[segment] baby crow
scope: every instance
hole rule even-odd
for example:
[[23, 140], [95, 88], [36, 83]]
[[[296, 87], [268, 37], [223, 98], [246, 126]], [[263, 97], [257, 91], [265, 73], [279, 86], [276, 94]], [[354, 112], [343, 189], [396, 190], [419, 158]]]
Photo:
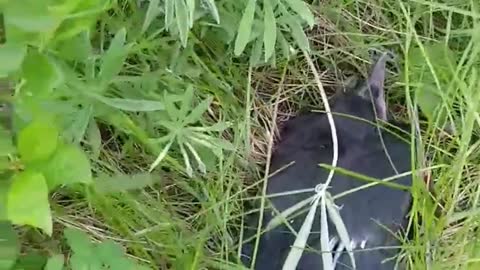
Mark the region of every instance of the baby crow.
[[[375, 63], [368, 78], [359, 82], [351, 89], [336, 94], [331, 102], [338, 139], [338, 167], [373, 178], [380, 180], [411, 171], [411, 149], [409, 143], [379, 127], [379, 119], [387, 121], [386, 105], [384, 94], [385, 67], [387, 55], [383, 54]], [[350, 236], [357, 270], [384, 270], [403, 269], [395, 260], [400, 243], [394, 234], [400, 230], [405, 223], [411, 197], [408, 189], [400, 189], [385, 185], [379, 184], [337, 198], [334, 203], [340, 207], [339, 212]], [[326, 114], [310, 112], [288, 120], [280, 134], [281, 138], [272, 153], [270, 172], [276, 172], [268, 180], [267, 195], [311, 188], [326, 181], [329, 170], [318, 165], [332, 163], [333, 148], [330, 127]], [[261, 235], [254, 269], [259, 270], [277, 270], [281, 269], [296, 237], [286, 225], [282, 224]], [[317, 211], [310, 236], [297, 269], [302, 270], [317, 270], [323, 268], [320, 244], [320, 219]], [[332, 196], [357, 188], [368, 183], [357, 178], [336, 171], [328, 190]], [[313, 193], [296, 193], [298, 194], [273, 197], [267, 201], [280, 212], [310, 197]], [[242, 246], [242, 262], [250, 267], [255, 238]], [[353, 269], [347, 252], [343, 252], [338, 258], [335, 269]], [[259, 216], [255, 216], [246, 221], [245, 232], [246, 237], [255, 235]], [[297, 233], [303, 223], [306, 213], [289, 219], [289, 224]], [[265, 208], [263, 220], [263, 229], [277, 213], [270, 208]], [[408, 174], [392, 181], [410, 188], [412, 179]], [[330, 222], [329, 229], [332, 245], [339, 244], [335, 226]]]

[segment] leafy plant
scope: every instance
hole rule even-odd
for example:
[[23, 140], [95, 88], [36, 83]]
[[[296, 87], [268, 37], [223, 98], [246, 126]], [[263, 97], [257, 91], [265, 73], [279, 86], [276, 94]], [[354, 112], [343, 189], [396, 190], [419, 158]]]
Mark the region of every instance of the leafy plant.
[[[125, 256], [124, 252], [120, 246], [110, 239], [97, 244], [90, 241], [88, 235], [76, 229], [65, 229], [64, 234], [68, 244], [71, 249], [72, 253], [71, 257], [69, 259], [69, 269], [76, 270], [84, 269], [99, 270], [108, 269], [131, 270], [135, 269], [146, 270], [147, 268], [138, 264], [133, 260]], [[50, 257], [44, 270], [54, 270], [63, 268], [63, 255], [57, 255]]]
[[[195, 4], [199, 1], [191, 0], [165, 0], [163, 6], [159, 6], [159, 0], [150, 0], [142, 29], [142, 33], [151, 26], [155, 17], [162, 15], [164, 20], [161, 27], [180, 39], [182, 46], [187, 47], [189, 32], [194, 30], [195, 23], [198, 19], [202, 33], [217, 28], [223, 29], [227, 33], [226, 37], [232, 37], [236, 36], [233, 46], [235, 55], [240, 56], [246, 49], [248, 44], [253, 44], [250, 51], [252, 65], [271, 61], [275, 62], [277, 45], [281, 50], [283, 57], [289, 57], [292, 53], [290, 48], [294, 43], [302, 50], [310, 51], [309, 43], [301, 23], [307, 23], [309, 27], [313, 27], [314, 17], [307, 4], [302, 0], [250, 0], [237, 2], [225, 0], [216, 1], [210, 0], [201, 0], [199, 5]], [[211, 17], [216, 26], [210, 27], [211, 23], [202, 23]], [[234, 40], [227, 38], [224, 41], [229, 44]], [[264, 61], [259, 61], [263, 50]], [[293, 41], [289, 42], [291, 36]], [[240, 18], [239, 14], [243, 14]]]
[[54, 123], [43, 119], [33, 121], [19, 132], [17, 146], [22, 170], [13, 172], [7, 191], [6, 208], [6, 219], [17, 225], [29, 225], [40, 228], [48, 234], [52, 235], [52, 218], [48, 198], [49, 191], [61, 185], [77, 183], [90, 183], [92, 179], [90, 164], [89, 160], [83, 151], [76, 146], [63, 143], [58, 137], [58, 131]]
[[[168, 131], [165, 136], [152, 140], [153, 143], [166, 143], [163, 149], [150, 167], [150, 171], [154, 169], [163, 159], [174, 143], [178, 146], [183, 157], [187, 174], [192, 177], [193, 173], [191, 158], [193, 158], [197, 164], [199, 169], [202, 173], [206, 173], [206, 167], [200, 156], [193, 145], [203, 146], [211, 150], [215, 155], [220, 156], [222, 150], [234, 151], [233, 145], [226, 140], [214, 137], [208, 133], [213, 132], [221, 132], [228, 128], [228, 123], [219, 122], [211, 126], [192, 126], [196, 123], [199, 122], [202, 116], [208, 109], [212, 101], [211, 98], [204, 100], [191, 110], [194, 94], [193, 87], [189, 86], [183, 95], [178, 96], [166, 94], [164, 98], [166, 107], [167, 117], [158, 121], [158, 124], [164, 127]], [[180, 103], [179, 107], [176, 103]]]
[[[424, 49], [418, 47], [411, 49], [408, 57], [410, 65], [409, 70], [409, 79], [414, 82], [413, 87], [417, 102], [431, 124], [438, 123], [441, 127], [447, 122], [447, 111], [445, 105], [452, 99], [455, 89], [450, 89], [454, 76], [455, 57], [450, 49], [442, 44], [438, 43], [424, 45]], [[427, 58], [429, 62], [423, 60]]]

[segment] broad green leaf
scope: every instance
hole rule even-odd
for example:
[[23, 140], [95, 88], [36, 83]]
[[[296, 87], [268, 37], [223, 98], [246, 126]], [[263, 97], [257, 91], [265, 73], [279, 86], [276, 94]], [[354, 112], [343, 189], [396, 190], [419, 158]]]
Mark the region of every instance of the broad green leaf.
[[176, 116], [180, 119], [184, 119], [187, 115], [193, 105], [194, 95], [194, 89], [192, 85], [188, 85], [187, 88], [184, 93], [181, 97], [181, 104], [179, 112], [178, 110], [178, 116]]
[[[96, 17], [95, 17], [92, 12], [89, 16], [81, 17], [76, 18], [71, 20], [67, 20], [62, 23], [55, 33], [54, 37], [55, 41], [63, 41], [74, 38], [74, 37], [83, 32], [88, 32], [93, 29], [96, 21]], [[76, 15], [71, 14], [74, 16]]]
[[35, 120], [21, 130], [18, 136], [18, 150], [22, 160], [25, 162], [32, 162], [44, 160], [51, 156], [57, 147], [59, 133], [54, 123], [42, 120]]
[[91, 119], [87, 130], [87, 135], [86, 133], [88, 143], [90, 146], [93, 155], [93, 159], [98, 159], [102, 146], [102, 140], [100, 131], [96, 122], [95, 119]]
[[314, 16], [308, 6], [304, 1], [300, 0], [285, 0], [285, 2], [289, 5], [291, 9], [297, 13], [298, 15], [302, 17], [302, 19], [306, 21], [310, 27], [313, 27], [314, 23]]
[[69, 246], [74, 253], [78, 255], [88, 257], [88, 256], [92, 256], [94, 251], [94, 246], [91, 242], [87, 234], [77, 229], [67, 228], [64, 232], [64, 236], [66, 239]]
[[[453, 52], [441, 43], [426, 44], [423, 51], [419, 48], [412, 48], [409, 53], [410, 73], [408, 78], [418, 84], [414, 88], [417, 101], [422, 111], [431, 123], [438, 120], [440, 125], [443, 125], [447, 119], [445, 110], [441, 109], [443, 102], [443, 97], [448, 98], [449, 94], [445, 90], [449, 89], [449, 85], [453, 79], [454, 74], [455, 58]], [[429, 60], [434, 70], [431, 70], [425, 59]]]
[[9, 1], [3, 12], [6, 26], [12, 25], [26, 32], [48, 32], [54, 30], [60, 23], [62, 19], [61, 17], [56, 17], [48, 11], [48, 4], [42, 1], [34, 0], [23, 0], [21, 1]]
[[182, 44], [183, 47], [185, 48], [187, 44], [189, 29], [190, 20], [189, 19], [187, 7], [185, 3], [185, 0], [175, 0], [174, 2], [176, 22], [180, 37]]
[[140, 270], [140, 268], [131, 260], [127, 258], [121, 257], [116, 260], [112, 260], [109, 265], [110, 267], [110, 269], [127, 270], [133, 270], [131, 269], [138, 270], [136, 269]]
[[73, 60], [83, 62], [87, 60], [92, 54], [92, 48], [90, 40], [89, 31], [84, 31], [71, 38], [66, 39], [59, 43], [57, 47], [57, 51], [61, 57], [67, 60]]
[[124, 252], [121, 246], [111, 240], [107, 240], [95, 246], [95, 253], [104, 264], [110, 265], [116, 260], [120, 260], [124, 256]]
[[235, 55], [239, 56], [244, 51], [247, 44], [249, 43], [252, 29], [255, 12], [256, 4], [256, 0], [248, 0], [247, 6], [244, 11], [238, 28], [238, 32], [237, 37], [235, 41], [235, 46], [234, 51]]
[[1, 179], [0, 182], [0, 220], [7, 220], [7, 205], [8, 193], [10, 185], [10, 181], [7, 181], [3, 179]]
[[165, 105], [165, 109], [169, 118], [173, 121], [177, 121], [180, 117], [179, 111], [176, 106], [175, 103], [177, 100], [173, 95], [169, 95], [165, 94], [164, 97]]
[[310, 50], [309, 42], [307, 37], [304, 32], [301, 26], [294, 18], [290, 17], [288, 20], [288, 23], [291, 30], [291, 33], [296, 42], [300, 49], [309, 52]]
[[149, 100], [134, 99], [116, 98], [109, 98], [98, 95], [91, 94], [91, 96], [103, 103], [107, 105], [120, 110], [136, 112], [144, 112], [164, 110], [165, 108], [162, 102]]
[[145, 18], [143, 23], [141, 32], [144, 33], [148, 28], [154, 19], [160, 14], [161, 10], [159, 6], [159, 0], [150, 0], [148, 8], [146, 13]]
[[125, 60], [127, 56], [130, 46], [125, 45], [126, 37], [126, 29], [122, 28], [117, 32], [112, 40], [108, 49], [101, 59], [102, 63], [100, 69], [99, 77], [103, 83], [108, 83], [119, 73], [123, 66]]
[[79, 253], [75, 253], [70, 257], [69, 261], [70, 267], [71, 265], [71, 270], [103, 270], [104, 268], [101, 261], [100, 262], [95, 255], [93, 254], [89, 256], [81, 255], [77, 254]]
[[47, 260], [47, 257], [38, 253], [34, 253], [32, 252], [20, 257], [12, 270], [43, 270], [43, 268], [46, 264]]
[[76, 183], [84, 183], [88, 184], [92, 182], [92, 177], [90, 161], [83, 150], [76, 146], [72, 145], [61, 145], [53, 155], [42, 168], [44, 174], [50, 189], [51, 190], [60, 185], [66, 185]]
[[265, 62], [267, 62], [274, 52], [275, 49], [277, 28], [276, 27], [276, 20], [273, 8], [270, 0], [264, 0], [264, 38], [263, 38], [265, 50]]
[[0, 269], [11, 269], [15, 263], [19, 254], [20, 248], [16, 232], [10, 222], [0, 221]]
[[124, 174], [120, 174], [112, 176], [102, 175], [96, 178], [94, 182], [94, 186], [96, 191], [103, 194], [107, 194], [114, 193], [123, 192], [141, 189], [153, 185], [157, 181], [158, 177], [153, 178], [151, 174], [147, 173], [139, 173], [131, 175]]
[[5, 157], [15, 152], [16, 150], [12, 140], [12, 134], [1, 125], [0, 126], [0, 157]]
[[51, 235], [52, 233], [52, 215], [50, 209], [48, 194], [48, 187], [44, 177], [41, 173], [26, 170], [14, 176], [7, 197], [7, 215], [9, 220], [16, 225], [28, 225], [42, 229], [46, 234]]
[[165, 0], [165, 25], [167, 30], [168, 30], [172, 29], [170, 28], [173, 22], [174, 18], [174, 4], [175, 0]]
[[63, 126], [64, 128], [62, 132], [62, 137], [64, 138], [64, 142], [73, 143], [80, 143], [84, 138], [91, 118], [93, 113], [93, 105], [86, 105], [81, 108], [77, 109], [72, 113], [63, 116]]
[[289, 59], [291, 55], [290, 49], [290, 45], [281, 31], [278, 31], [277, 36], [278, 40], [277, 41], [280, 45], [283, 56], [285, 59]]
[[186, 0], [186, 4], [188, 11], [189, 24], [189, 28], [192, 28], [193, 26], [194, 17], [195, 9], [195, 1], [197, 0]]
[[200, 120], [202, 116], [208, 109], [213, 99], [212, 97], [208, 97], [208, 98], [204, 100], [191, 111], [188, 115], [183, 121], [184, 125], [186, 125], [194, 123]]
[[63, 81], [63, 77], [60, 69], [49, 57], [34, 50], [29, 50], [29, 51], [22, 65], [23, 78], [26, 80], [26, 84], [21, 89], [22, 93], [29, 96], [47, 96], [52, 92], [53, 88], [59, 86]]
[[[49, 5], [48, 10], [55, 14], [62, 14], [66, 15], [74, 11], [79, 5], [82, 1], [80, 0], [70, 0], [68, 1], [61, 1], [64, 3], [57, 3]], [[88, 2], [93, 2], [91, 1], [85, 1]]]
[[208, 8], [212, 16], [218, 25], [219, 23], [220, 25], [220, 18], [218, 10], [214, 1], [215, 0], [202, 0], [202, 1]]
[[64, 265], [64, 255], [60, 254], [57, 254], [49, 258], [45, 267], [44, 270], [62, 270]]
[[[415, 96], [421, 110], [425, 115], [430, 122], [434, 122], [440, 111], [443, 103], [441, 96], [439, 94], [436, 86], [431, 84], [424, 83], [422, 87], [417, 88], [415, 92]], [[445, 116], [440, 120], [440, 124], [446, 120], [446, 115], [442, 115]]]
[[14, 72], [20, 69], [24, 58], [26, 54], [26, 46], [24, 45], [7, 43], [0, 45], [0, 60], [2, 64], [0, 66], [0, 78], [5, 77]]
[[250, 57], [249, 61], [251, 66], [254, 67], [258, 65], [260, 63], [260, 59], [262, 54], [262, 49], [263, 43], [262, 39], [257, 39], [254, 44]]

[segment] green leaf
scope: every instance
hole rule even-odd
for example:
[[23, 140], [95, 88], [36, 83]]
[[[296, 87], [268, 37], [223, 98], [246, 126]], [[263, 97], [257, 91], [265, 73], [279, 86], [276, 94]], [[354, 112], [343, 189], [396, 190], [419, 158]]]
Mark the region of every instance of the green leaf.
[[213, 17], [217, 24], [220, 24], [220, 18], [218, 10], [214, 1], [215, 0], [202, 0], [202, 1], [208, 8], [208, 9]]
[[147, 173], [140, 173], [138, 174], [129, 175], [125, 174], [120, 174], [112, 176], [102, 175], [95, 179], [94, 184], [96, 191], [102, 194], [109, 194], [113, 193], [124, 192], [133, 190], [142, 189], [153, 184], [158, 181], [158, 177], [153, 178], [151, 174]]
[[124, 252], [121, 246], [111, 240], [107, 240], [95, 246], [95, 253], [104, 264], [110, 265], [124, 256]]
[[48, 159], [53, 153], [57, 147], [59, 133], [55, 125], [51, 121], [35, 120], [20, 131], [18, 138], [18, 150], [22, 160], [25, 162], [33, 162]]
[[25, 45], [7, 43], [0, 45], [0, 60], [2, 64], [0, 67], [0, 78], [5, 77], [16, 71], [20, 69], [24, 58], [26, 54], [26, 49]]
[[234, 51], [235, 55], [239, 56], [244, 51], [247, 44], [249, 43], [252, 29], [256, 5], [256, 0], [249, 0], [245, 9], [239, 25], [237, 37], [235, 43]]
[[63, 81], [63, 77], [60, 69], [49, 57], [34, 50], [30, 50], [22, 65], [23, 78], [27, 81], [21, 92], [30, 96], [45, 96], [51, 94], [54, 87], [59, 86]]
[[351, 261], [354, 270], [356, 268], [356, 264], [355, 260], [352, 246], [350, 245], [351, 241], [348, 231], [339, 212], [339, 206], [335, 205], [328, 192], [328, 196], [326, 199], [326, 205], [330, 219], [334, 225], [341, 242], [347, 251]]
[[11, 269], [15, 263], [19, 254], [20, 248], [17, 235], [13, 227], [10, 222], [0, 221], [0, 269]]
[[176, 0], [165, 0], [165, 25], [167, 30], [170, 30], [170, 26], [172, 25], [174, 17], [174, 1]]
[[314, 23], [314, 16], [313, 14], [305, 2], [301, 0], [285, 0], [292, 10], [296, 12], [301, 18], [307, 22], [310, 27], [313, 27]]
[[299, 23], [293, 18], [291, 17], [287, 20], [291, 31], [291, 33], [296, 42], [300, 49], [309, 52], [310, 48], [308, 39]]
[[23, 0], [21, 1], [9, 1], [4, 10], [4, 19], [8, 29], [9, 24], [27, 32], [46, 32], [53, 31], [61, 22], [61, 17], [55, 17], [49, 13], [48, 8], [49, 5], [42, 1], [34, 0]]
[[57, 254], [49, 258], [45, 267], [44, 270], [62, 270], [64, 265], [64, 255], [60, 254]]
[[43, 175], [37, 172], [27, 170], [14, 176], [7, 197], [7, 215], [9, 220], [16, 225], [30, 225], [41, 229], [50, 236], [52, 233], [52, 217], [48, 197], [48, 187], [45, 179]]
[[[332, 257], [331, 248], [329, 244], [330, 239], [329, 235], [329, 231], [327, 218], [326, 203], [326, 193], [324, 193], [320, 200], [321, 200], [320, 206], [321, 214], [320, 212], [321, 226], [320, 224], [321, 230], [321, 237], [320, 245], [321, 243], [322, 256], [323, 268], [326, 269], [334, 269], [333, 259]], [[315, 208], [317, 207], [315, 204]]]
[[183, 121], [184, 125], [186, 125], [194, 123], [200, 120], [202, 116], [208, 109], [213, 99], [212, 97], [208, 97], [208, 98], [204, 100], [191, 111], [188, 115]]
[[[421, 110], [425, 115], [430, 122], [436, 121], [437, 116], [441, 109], [441, 106], [443, 102], [441, 96], [439, 95], [437, 87], [435, 85], [424, 83], [423, 86], [418, 88], [415, 92], [415, 96]], [[446, 115], [442, 115], [444, 119], [440, 119], [440, 124], [446, 120]]]
[[163, 149], [159, 154], [156, 159], [151, 165], [149, 169], [149, 172], [154, 171], [152, 170], [156, 168], [165, 157], [167, 154], [172, 144], [173, 144], [174, 138], [172, 137], [169, 142]]
[[0, 157], [5, 157], [15, 152], [16, 150], [12, 140], [12, 134], [1, 125], [0, 126]]
[[[416, 48], [411, 49], [409, 53], [409, 80], [417, 83], [414, 88], [418, 104], [430, 123], [432, 123], [438, 120], [441, 127], [447, 119], [446, 110], [442, 109], [443, 100], [442, 96], [448, 99], [450, 94], [446, 90], [450, 89], [449, 85], [454, 78], [455, 57], [452, 51], [442, 43], [435, 43], [425, 45], [423, 50]], [[425, 59], [429, 60], [432, 66], [431, 70]], [[438, 81], [439, 86], [436, 85]]]
[[57, 51], [61, 57], [67, 60], [71, 60], [83, 62], [87, 60], [91, 56], [93, 51], [90, 40], [90, 36], [88, 31], [84, 31], [71, 38], [66, 39], [59, 43], [57, 47]]
[[0, 181], [0, 220], [7, 220], [7, 205], [8, 193], [10, 185], [10, 181], [6, 181], [3, 179], [1, 180]]
[[183, 47], [185, 48], [187, 44], [189, 28], [190, 20], [189, 20], [187, 7], [185, 3], [185, 0], [175, 0], [174, 2], [175, 10], [175, 14], [176, 22], [180, 37], [182, 44]]
[[44, 174], [47, 180], [48, 186], [51, 190], [60, 185], [66, 185], [76, 183], [83, 183], [88, 184], [92, 182], [92, 175], [90, 162], [84, 151], [77, 146], [71, 145], [61, 145], [46, 164], [42, 168]]
[[36, 253], [28, 253], [27, 255], [23, 256], [20, 257], [14, 267], [14, 270], [42, 270], [45, 265], [47, 261], [46, 257], [40, 254]]
[[94, 159], [98, 159], [102, 146], [102, 140], [100, 131], [96, 122], [95, 119], [91, 119], [87, 131], [87, 139], [88, 143], [90, 146], [93, 156]]
[[179, 143], [181, 153], [183, 157], [185, 166], [185, 170], [188, 176], [191, 177], [193, 176], [193, 170], [191, 164], [190, 159], [186, 151], [183, 143]]
[[159, 0], [150, 0], [149, 4], [145, 17], [144, 21], [142, 26], [141, 33], [144, 33], [148, 28], [154, 19], [159, 15], [161, 10], [159, 6]]
[[64, 230], [64, 235], [70, 248], [75, 254], [86, 257], [91, 256], [95, 253], [93, 253], [94, 246], [91, 242], [87, 234], [77, 229], [68, 228]]
[[277, 41], [280, 45], [283, 56], [285, 59], [289, 59], [291, 54], [290, 49], [290, 45], [286, 39], [284, 35], [281, 31], [278, 31], [277, 36], [278, 40]]
[[64, 142], [73, 143], [80, 143], [83, 139], [87, 130], [89, 123], [93, 113], [92, 105], [87, 105], [75, 110], [74, 112], [64, 115], [63, 119], [63, 126], [64, 128], [62, 134], [63, 139], [64, 137]]
[[270, 0], [264, 0], [264, 35], [265, 59], [265, 63], [271, 57], [274, 52], [276, 41], [276, 35], [277, 31], [276, 24], [276, 20], [273, 8], [271, 4]]
[[186, 4], [188, 11], [189, 24], [189, 28], [192, 28], [193, 26], [194, 17], [195, 9], [195, 1], [197, 0], [186, 0]]
[[109, 83], [120, 71], [127, 56], [130, 46], [125, 45], [126, 39], [126, 28], [121, 28], [115, 35], [111, 42], [110, 46], [106, 52], [103, 56], [100, 70], [99, 77], [103, 83]]
[[[309, 235], [310, 235], [314, 219], [315, 219], [315, 215], [319, 200], [317, 197], [313, 202], [306, 217], [294, 242], [293, 246], [288, 254], [282, 269], [296, 269], [299, 261], [305, 248]], [[332, 268], [324, 268], [327, 269], [334, 269]]]
[[260, 62], [260, 60], [262, 53], [262, 46], [263, 44], [262, 39], [257, 39], [254, 44], [250, 57], [249, 61], [251, 66], [253, 67], [257, 66]]
[[126, 111], [139, 112], [143, 112], [158, 111], [166, 109], [165, 108], [162, 102], [149, 100], [134, 99], [116, 98], [109, 98], [98, 95], [91, 94], [91, 96], [103, 103], [114, 108]]
[[187, 115], [193, 105], [194, 95], [194, 90], [192, 85], [188, 85], [187, 88], [184, 93], [181, 97], [181, 104], [179, 112], [178, 110], [178, 116], [177, 114], [178, 119], [184, 119]]

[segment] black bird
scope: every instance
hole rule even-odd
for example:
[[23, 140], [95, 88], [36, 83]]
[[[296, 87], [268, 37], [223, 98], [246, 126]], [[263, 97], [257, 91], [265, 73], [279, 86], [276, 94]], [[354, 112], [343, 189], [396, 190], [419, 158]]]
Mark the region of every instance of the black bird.
[[[411, 171], [411, 149], [409, 143], [375, 125], [378, 119], [386, 120], [387, 116], [384, 94], [384, 87], [386, 54], [375, 62], [368, 78], [357, 83], [352, 89], [336, 94], [331, 105], [337, 131], [339, 157], [337, 166], [358, 173], [378, 179], [383, 179]], [[393, 233], [398, 232], [405, 223], [410, 204], [411, 196], [408, 190], [397, 189], [384, 185], [376, 185], [336, 199], [335, 204], [341, 206], [340, 214], [345, 224], [353, 244], [357, 270], [390, 270], [404, 268], [397, 265], [395, 259], [400, 243]], [[268, 181], [267, 194], [271, 194], [311, 188], [326, 180], [329, 170], [319, 166], [320, 163], [331, 164], [333, 151], [330, 127], [326, 113], [307, 113], [288, 121], [280, 134], [281, 138], [272, 155], [270, 172], [278, 171]], [[281, 269], [295, 239], [294, 234], [283, 224], [261, 235], [254, 270], [276, 270]], [[333, 195], [367, 184], [367, 182], [336, 172], [328, 190]], [[313, 193], [300, 193], [300, 194], [275, 197], [269, 200], [272, 206], [280, 212], [309, 197]], [[313, 252], [306, 249], [297, 267], [298, 270], [314, 270], [322, 269], [322, 259], [319, 252]], [[317, 214], [306, 246], [320, 251], [320, 220]], [[242, 262], [250, 267], [254, 240], [242, 246]], [[339, 258], [335, 269], [353, 269], [349, 256], [345, 251]], [[245, 233], [247, 237], [255, 235], [258, 222], [258, 215], [246, 222]], [[291, 220], [290, 226], [298, 232], [307, 214], [303, 214]], [[413, 179], [408, 175], [395, 180], [394, 183], [410, 187]], [[275, 215], [271, 208], [265, 208], [263, 227], [270, 222]], [[336, 233], [334, 225], [330, 223], [330, 235], [334, 239]], [[353, 116], [368, 121], [362, 121], [345, 115]]]

